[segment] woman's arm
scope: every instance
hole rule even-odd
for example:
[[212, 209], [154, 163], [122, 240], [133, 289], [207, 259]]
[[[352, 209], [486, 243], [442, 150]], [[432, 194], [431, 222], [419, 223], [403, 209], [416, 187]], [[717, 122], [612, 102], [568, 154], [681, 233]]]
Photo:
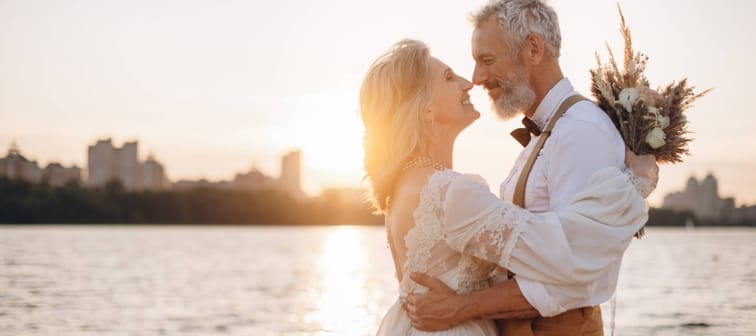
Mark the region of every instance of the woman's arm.
[[633, 235], [644, 225], [647, 219], [647, 208], [642, 196], [635, 188], [630, 177], [617, 168], [610, 167], [601, 170], [592, 176], [586, 188], [575, 196], [568, 206], [557, 211], [536, 214], [508, 203], [491, 194], [486, 185], [471, 176], [461, 176], [451, 182], [442, 197], [443, 227], [447, 243], [456, 250], [497, 264], [529, 279], [550, 284], [567, 285], [586, 285], [594, 282], [605, 272], [606, 267], [620, 260]]
[[[452, 183], [446, 191], [443, 209], [445, 216], [444, 227], [448, 244], [461, 251], [498, 264], [521, 275], [535, 275], [538, 281], [549, 280], [562, 286], [589, 287], [602, 273], [603, 268], [619, 259], [633, 235], [645, 222], [645, 203], [629, 177], [617, 169], [609, 169], [593, 177], [590, 183], [594, 187], [580, 193], [566, 211], [541, 214], [533, 214], [503, 201], [492, 195], [480, 181], [469, 178]], [[487, 289], [471, 293], [457, 294], [438, 280], [421, 274], [412, 273], [411, 279], [430, 290], [424, 294], [410, 294], [406, 299], [406, 308], [415, 326], [423, 330], [442, 330], [459, 323], [476, 318], [522, 318], [539, 316], [539, 312], [528, 302], [516, 280], [509, 280]], [[563, 221], [577, 223], [578, 228], [589, 230], [592, 234], [569, 238], [576, 231], [563, 229]], [[467, 210], [455, 214], [456, 209]], [[597, 212], [593, 208], [604, 209]]]

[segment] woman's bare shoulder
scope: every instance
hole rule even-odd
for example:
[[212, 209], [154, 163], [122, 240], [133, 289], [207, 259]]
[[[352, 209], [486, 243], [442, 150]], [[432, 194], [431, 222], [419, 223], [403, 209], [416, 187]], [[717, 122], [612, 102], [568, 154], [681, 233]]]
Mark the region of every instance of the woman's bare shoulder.
[[427, 184], [430, 177], [435, 171], [431, 168], [414, 168], [403, 172], [398, 179], [391, 200], [391, 204], [392, 212], [396, 212], [411, 213], [418, 204], [420, 195], [423, 189]]

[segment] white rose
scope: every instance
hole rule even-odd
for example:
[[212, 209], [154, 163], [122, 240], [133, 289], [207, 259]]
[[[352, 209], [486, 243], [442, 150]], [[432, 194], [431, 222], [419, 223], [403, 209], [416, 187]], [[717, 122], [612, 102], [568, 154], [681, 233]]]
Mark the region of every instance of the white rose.
[[670, 122], [670, 121], [669, 117], [659, 114], [658, 116], [657, 114], [657, 121], [659, 124], [661, 129], [665, 129], [669, 126]]
[[626, 88], [621, 91], [619, 95], [619, 99], [617, 102], [623, 106], [627, 112], [632, 112], [632, 107], [635, 103], [639, 97], [639, 93], [638, 89], [634, 88]]
[[657, 127], [651, 130], [647, 135], [645, 139], [646, 143], [648, 143], [651, 148], [655, 149], [659, 148], [665, 144], [665, 134], [661, 128]]

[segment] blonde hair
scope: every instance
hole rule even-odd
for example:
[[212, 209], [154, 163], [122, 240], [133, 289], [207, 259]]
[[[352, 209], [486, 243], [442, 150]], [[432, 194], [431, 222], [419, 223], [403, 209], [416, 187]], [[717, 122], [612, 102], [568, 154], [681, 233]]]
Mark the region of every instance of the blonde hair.
[[518, 54], [529, 34], [537, 33], [543, 36], [547, 53], [556, 58], [560, 57], [561, 41], [561, 34], [557, 15], [553, 8], [542, 0], [491, 0], [488, 4], [470, 15], [471, 20], [476, 28], [490, 16], [496, 15], [499, 26], [505, 33], [508, 45], [514, 55]]
[[377, 213], [385, 213], [403, 166], [411, 156], [427, 153], [429, 142], [429, 128], [422, 114], [431, 103], [430, 72], [431, 58], [429, 48], [421, 41], [405, 39], [395, 44], [372, 64], [362, 83], [360, 94], [360, 113], [365, 128], [364, 139], [364, 167], [371, 191], [371, 198]]

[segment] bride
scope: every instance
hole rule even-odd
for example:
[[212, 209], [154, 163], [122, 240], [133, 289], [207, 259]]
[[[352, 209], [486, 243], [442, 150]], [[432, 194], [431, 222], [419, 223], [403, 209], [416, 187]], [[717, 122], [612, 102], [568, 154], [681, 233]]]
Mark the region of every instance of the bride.
[[[557, 215], [553, 213], [535, 214], [503, 201], [491, 193], [485, 182], [477, 176], [458, 173], [452, 170], [453, 145], [458, 134], [480, 116], [471, 103], [469, 93], [472, 83], [456, 74], [445, 64], [432, 56], [424, 42], [403, 39], [374, 62], [363, 81], [360, 96], [360, 112], [365, 128], [364, 142], [366, 175], [371, 187], [371, 198], [377, 211], [384, 214], [388, 239], [395, 267], [399, 290], [399, 298], [386, 314], [378, 331], [378, 335], [420, 335], [428, 333], [414, 329], [400, 301], [407, 293], [421, 293], [428, 290], [410, 280], [409, 273], [418, 272], [435, 277], [457, 292], [469, 292], [488, 287], [492, 276], [507, 269], [516, 242], [525, 249], [529, 243], [518, 241], [519, 231], [529, 223], [554, 220]], [[600, 190], [609, 197], [625, 197], [624, 207], [645, 207], [643, 196], [633, 188], [631, 173], [614, 168], [604, 168], [592, 177], [584, 193]], [[434, 335], [498, 335], [497, 327], [493, 320], [480, 319], [466, 322]], [[646, 220], [635, 217], [606, 229], [637, 232]], [[628, 160], [640, 171], [649, 170], [634, 165], [655, 165], [653, 158], [642, 160], [629, 153]], [[590, 197], [577, 198], [570, 206], [575, 212], [592, 205]], [[538, 269], [512, 269], [517, 273], [530, 274], [538, 279]], [[602, 239], [614, 237], [598, 228], [596, 234]]]

